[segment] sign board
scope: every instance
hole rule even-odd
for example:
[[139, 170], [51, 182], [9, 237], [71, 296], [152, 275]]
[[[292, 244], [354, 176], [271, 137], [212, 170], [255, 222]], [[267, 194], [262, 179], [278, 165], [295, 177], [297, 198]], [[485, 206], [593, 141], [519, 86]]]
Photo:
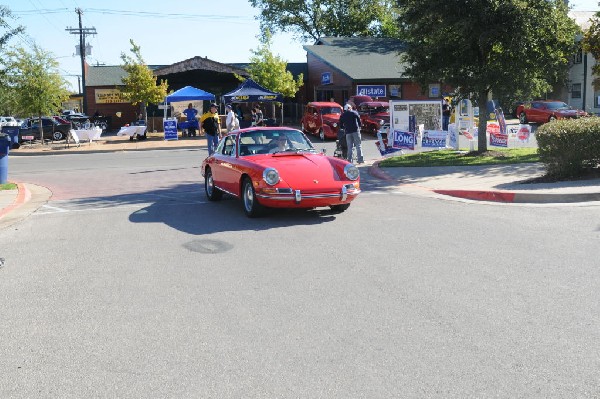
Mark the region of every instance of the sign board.
[[164, 139], [167, 140], [178, 140], [177, 124], [177, 120], [175, 119], [164, 119], [163, 121], [164, 135]]
[[332, 80], [332, 73], [330, 72], [323, 72], [321, 75], [321, 85], [328, 85], [333, 83]]
[[385, 97], [387, 96], [386, 89], [386, 85], [357, 85], [357, 95], [367, 95], [373, 97]]
[[424, 130], [423, 133], [421, 146], [429, 148], [446, 148], [446, 140], [448, 133], [447, 131], [442, 131]]
[[122, 103], [128, 103], [123, 94], [117, 89], [95, 89], [95, 100], [96, 104]]
[[399, 83], [398, 85], [389, 85], [389, 93], [391, 97], [402, 97], [402, 87]]
[[457, 125], [453, 123], [448, 125], [448, 147], [458, 151], [459, 148], [459, 144], [458, 130], [456, 126]]
[[407, 149], [414, 150], [415, 146], [415, 138], [416, 134], [411, 132], [399, 130], [392, 130], [392, 148], [401, 149]]
[[438, 100], [432, 101], [393, 100], [389, 102], [390, 106], [390, 119], [391, 127], [395, 130], [399, 130], [410, 131], [412, 126], [416, 132], [416, 126], [423, 125], [423, 130], [442, 131], [442, 102]]

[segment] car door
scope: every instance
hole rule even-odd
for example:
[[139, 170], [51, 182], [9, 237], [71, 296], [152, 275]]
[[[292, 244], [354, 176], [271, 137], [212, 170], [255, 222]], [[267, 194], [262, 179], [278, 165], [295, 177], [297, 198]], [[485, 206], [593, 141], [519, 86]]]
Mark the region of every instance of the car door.
[[528, 118], [529, 122], [540, 123], [546, 122], [547, 119], [545, 115], [546, 115], [546, 108], [544, 104], [539, 102], [532, 102], [531, 107], [530, 116], [528, 116]]
[[237, 195], [239, 191], [238, 184], [239, 178], [239, 174], [237, 166], [236, 149], [236, 134], [232, 134], [224, 137], [214, 153], [216, 168], [213, 169], [213, 176], [216, 185], [225, 191]]
[[315, 133], [319, 129], [320, 125], [317, 124], [318, 118], [319, 120], [318, 115], [316, 107], [312, 106], [307, 106], [306, 113], [307, 126], [304, 128], [311, 133]]

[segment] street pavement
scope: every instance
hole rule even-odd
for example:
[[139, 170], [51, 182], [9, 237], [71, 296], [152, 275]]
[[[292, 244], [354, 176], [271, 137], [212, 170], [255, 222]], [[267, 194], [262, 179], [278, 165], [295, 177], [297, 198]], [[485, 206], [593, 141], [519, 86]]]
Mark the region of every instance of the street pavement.
[[[378, 154], [372, 151], [365, 151], [365, 165], [360, 167], [362, 172], [366, 171], [375, 178], [382, 180], [404, 192], [416, 195], [466, 201], [482, 201], [502, 203], [541, 204], [557, 204], [591, 202], [600, 201], [600, 179], [544, 183], [536, 183], [531, 180], [544, 175], [543, 165], [535, 163], [528, 164], [440, 167], [403, 167], [385, 168], [378, 166], [381, 159]], [[64, 143], [41, 146], [24, 146], [17, 150], [12, 150], [9, 156], [72, 154], [111, 151], [130, 151], [193, 148], [206, 148], [206, 141], [203, 137], [184, 139], [173, 141], [165, 141], [159, 137], [153, 137], [140, 141], [130, 141], [128, 137], [106, 136], [101, 141], [68, 146]], [[0, 227], [9, 225], [29, 215], [50, 198], [52, 193], [46, 188], [22, 182], [16, 182], [18, 187], [13, 190], [0, 190]], [[362, 146], [373, 145], [365, 139]], [[320, 145], [316, 142], [316, 147], [320, 149]]]

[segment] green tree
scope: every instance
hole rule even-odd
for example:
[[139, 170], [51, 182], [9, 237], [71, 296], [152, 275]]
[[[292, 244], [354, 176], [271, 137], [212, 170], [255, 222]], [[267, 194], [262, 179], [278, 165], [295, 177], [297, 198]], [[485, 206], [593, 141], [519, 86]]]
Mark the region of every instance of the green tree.
[[340, 36], [353, 37], [357, 36], [372, 37], [393, 37], [397, 32], [394, 9], [395, 1], [391, 0], [249, 0], [253, 7], [260, 9], [259, 18], [263, 32], [267, 29], [274, 33], [279, 32], [290, 32], [303, 41], [315, 40], [327, 36]]
[[[525, 97], [541, 95], [550, 91], [553, 85], [564, 84], [569, 58], [575, 50], [575, 39], [578, 29], [574, 21], [567, 16], [568, 9], [563, 0], [472, 0], [467, 3], [451, 2], [440, 0], [404, 0], [399, 3], [400, 36], [406, 43], [402, 59], [407, 63], [407, 73], [423, 85], [433, 82], [443, 82], [456, 88], [460, 97], [472, 99], [484, 106], [491, 93], [497, 98], [519, 93]], [[486, 135], [487, 112], [480, 112], [478, 149], [481, 153], [487, 150]]]
[[[272, 41], [272, 37], [268, 29], [260, 40], [261, 43], [257, 49], [251, 51], [250, 63], [247, 70], [251, 78], [262, 86], [272, 91], [280, 93], [285, 97], [294, 97], [303, 84], [303, 74], [300, 74], [295, 81], [292, 74], [287, 69], [287, 62], [280, 57], [273, 54], [271, 50]], [[238, 76], [238, 79], [244, 80], [244, 78]]]
[[[260, 40], [260, 44], [258, 48], [251, 51], [250, 63], [247, 69], [248, 73], [252, 79], [265, 88], [274, 92], [280, 93], [285, 97], [294, 97], [303, 83], [303, 74], [300, 74], [295, 81], [292, 74], [287, 69], [287, 62], [280, 57], [273, 54], [271, 50], [272, 38], [270, 31], [266, 30]], [[275, 103], [272, 103], [272, 113], [275, 114]], [[241, 81], [245, 80], [243, 77], [235, 75]]]
[[120, 91], [124, 94], [124, 97], [134, 105], [140, 105], [140, 111], [146, 121], [146, 105], [151, 103], [156, 104], [163, 102], [167, 94], [168, 85], [166, 80], [161, 80], [157, 86], [157, 78], [152, 71], [147, 65], [143, 59], [140, 47], [133, 42], [130, 38], [131, 50], [134, 57], [129, 56], [121, 52], [121, 58], [123, 62], [122, 68], [129, 74], [121, 79], [124, 86], [120, 87]]
[[[9, 8], [0, 4], [0, 59], [4, 59], [3, 53], [4, 54], [6, 45], [13, 36], [24, 32], [24, 27], [18, 26], [14, 28], [9, 24], [8, 19], [15, 19]], [[9, 88], [4, 69], [0, 69], [0, 113], [4, 115], [13, 115], [17, 111], [12, 94], [12, 92]]]
[[60, 74], [58, 69], [59, 65], [52, 54], [34, 45], [32, 52], [28, 52], [20, 46], [7, 51], [4, 59], [6, 76], [6, 88], [12, 93], [11, 98], [19, 114], [37, 116], [39, 120], [39, 139], [44, 142], [41, 117], [45, 115], [52, 115], [60, 109], [63, 102], [69, 99], [70, 94], [68, 89], [69, 84]]
[[[584, 33], [582, 43], [582, 51], [591, 53], [596, 60], [600, 60], [600, 12], [597, 12], [591, 20], [591, 25]], [[593, 85], [596, 90], [600, 90], [600, 64], [596, 63], [592, 68], [592, 72], [594, 76]]]

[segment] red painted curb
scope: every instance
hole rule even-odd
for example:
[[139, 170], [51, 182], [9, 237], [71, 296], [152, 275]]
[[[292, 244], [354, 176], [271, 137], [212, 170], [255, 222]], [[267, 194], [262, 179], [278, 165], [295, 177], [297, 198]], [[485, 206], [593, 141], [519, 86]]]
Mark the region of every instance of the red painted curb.
[[371, 175], [381, 180], [391, 181], [395, 180], [395, 179], [385, 172], [379, 168], [379, 161], [375, 161], [373, 165], [369, 167], [368, 172]]
[[16, 209], [22, 205], [29, 200], [30, 194], [26, 188], [22, 183], [16, 183], [18, 188], [18, 193], [13, 203], [4, 209], [0, 210], [0, 218], [2, 218], [7, 214]]
[[474, 200], [486, 201], [499, 202], [506, 202], [510, 203], [514, 202], [515, 198], [515, 193], [508, 192], [488, 191], [481, 191], [459, 190], [433, 190], [435, 193], [445, 195], [462, 198]]

